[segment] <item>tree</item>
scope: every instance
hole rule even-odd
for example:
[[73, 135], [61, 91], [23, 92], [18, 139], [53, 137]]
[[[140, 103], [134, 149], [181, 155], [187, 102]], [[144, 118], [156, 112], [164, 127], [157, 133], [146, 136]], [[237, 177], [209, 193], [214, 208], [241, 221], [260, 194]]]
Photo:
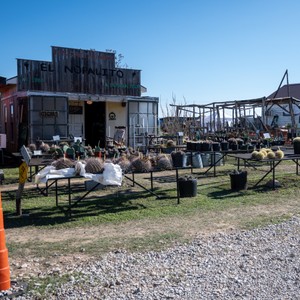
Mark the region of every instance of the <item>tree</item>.
[[118, 68], [128, 68], [128, 66], [125, 62], [124, 65], [122, 62], [124, 58], [124, 55], [120, 53], [117, 53], [117, 51], [112, 49], [106, 49], [106, 52], [113, 53], [115, 56], [115, 66]]
[[[177, 135], [178, 132], [183, 132], [185, 137], [186, 136], [194, 135], [195, 127], [195, 121], [191, 112], [185, 110], [181, 110], [177, 111], [177, 104], [176, 96], [172, 95], [172, 104], [166, 104], [165, 110], [161, 105], [161, 109], [163, 117], [162, 128], [163, 132], [169, 135]], [[186, 100], [184, 97], [184, 102], [186, 105]], [[183, 105], [185, 104], [180, 104]]]

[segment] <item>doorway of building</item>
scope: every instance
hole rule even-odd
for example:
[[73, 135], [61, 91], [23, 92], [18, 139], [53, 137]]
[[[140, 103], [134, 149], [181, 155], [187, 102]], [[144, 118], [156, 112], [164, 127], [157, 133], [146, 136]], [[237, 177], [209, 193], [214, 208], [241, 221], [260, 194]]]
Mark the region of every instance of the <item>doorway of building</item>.
[[94, 147], [98, 145], [102, 148], [106, 147], [105, 146], [106, 136], [106, 132], [105, 123], [106, 117], [105, 102], [92, 102], [92, 104], [85, 103], [85, 136], [86, 140], [85, 144]]

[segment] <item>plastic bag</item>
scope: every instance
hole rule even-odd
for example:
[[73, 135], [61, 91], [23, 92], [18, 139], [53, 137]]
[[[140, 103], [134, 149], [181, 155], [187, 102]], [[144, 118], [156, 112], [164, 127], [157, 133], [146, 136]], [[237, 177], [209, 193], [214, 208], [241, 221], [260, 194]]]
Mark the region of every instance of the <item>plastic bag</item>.
[[123, 178], [122, 174], [122, 170], [120, 166], [116, 164], [110, 163], [105, 163], [104, 166], [103, 176], [103, 180], [102, 184], [105, 185], [114, 185], [121, 186], [122, 182], [122, 178]]

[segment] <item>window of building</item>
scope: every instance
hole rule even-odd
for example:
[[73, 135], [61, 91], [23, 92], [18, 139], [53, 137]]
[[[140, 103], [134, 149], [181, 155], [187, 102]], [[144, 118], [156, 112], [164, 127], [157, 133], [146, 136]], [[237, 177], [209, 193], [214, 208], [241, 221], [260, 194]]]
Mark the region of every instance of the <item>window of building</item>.
[[133, 101], [129, 103], [129, 145], [133, 147], [139, 147], [146, 146], [147, 140], [148, 135], [157, 135], [158, 109], [158, 103], [151, 101]]

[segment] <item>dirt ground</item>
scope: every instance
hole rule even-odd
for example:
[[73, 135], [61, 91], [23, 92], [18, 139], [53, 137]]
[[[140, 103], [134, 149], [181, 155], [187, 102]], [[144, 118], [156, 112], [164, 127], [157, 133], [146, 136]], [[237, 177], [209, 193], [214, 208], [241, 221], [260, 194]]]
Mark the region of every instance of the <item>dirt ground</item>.
[[[165, 234], [171, 232], [178, 234], [181, 241], [187, 241], [200, 236], [204, 238], [211, 234], [215, 234], [219, 232], [231, 233], [235, 231], [238, 225], [238, 220], [232, 216], [239, 214], [241, 218], [250, 216], [254, 217], [261, 214], [261, 207], [257, 206], [250, 209], [243, 213], [238, 210], [234, 210], [228, 211], [222, 215], [218, 215], [212, 212], [204, 218], [196, 215], [186, 218], [177, 218], [179, 217], [166, 218], [157, 222], [144, 220], [124, 223], [117, 225], [111, 225], [103, 224], [96, 226], [85, 228], [57, 229], [45, 230], [38, 228], [22, 228], [6, 230], [6, 238], [7, 242], [12, 240], [20, 245], [24, 243], [53, 242], [61, 242], [70, 243], [76, 247], [81, 246], [84, 251], [71, 255], [58, 255], [54, 254], [46, 257], [35, 258], [30, 255], [26, 256], [26, 249], [24, 252], [25, 256], [14, 258], [10, 262], [12, 278], [18, 279], [24, 279], [32, 277], [50, 275], [59, 272], [64, 273], [71, 269], [77, 264], [93, 259], [92, 255], [85, 253], [84, 248], [86, 244], [103, 238], [116, 239], [127, 239], [141, 237], [154, 234]], [[287, 215], [291, 213], [290, 207], [271, 207], [265, 214]]]

